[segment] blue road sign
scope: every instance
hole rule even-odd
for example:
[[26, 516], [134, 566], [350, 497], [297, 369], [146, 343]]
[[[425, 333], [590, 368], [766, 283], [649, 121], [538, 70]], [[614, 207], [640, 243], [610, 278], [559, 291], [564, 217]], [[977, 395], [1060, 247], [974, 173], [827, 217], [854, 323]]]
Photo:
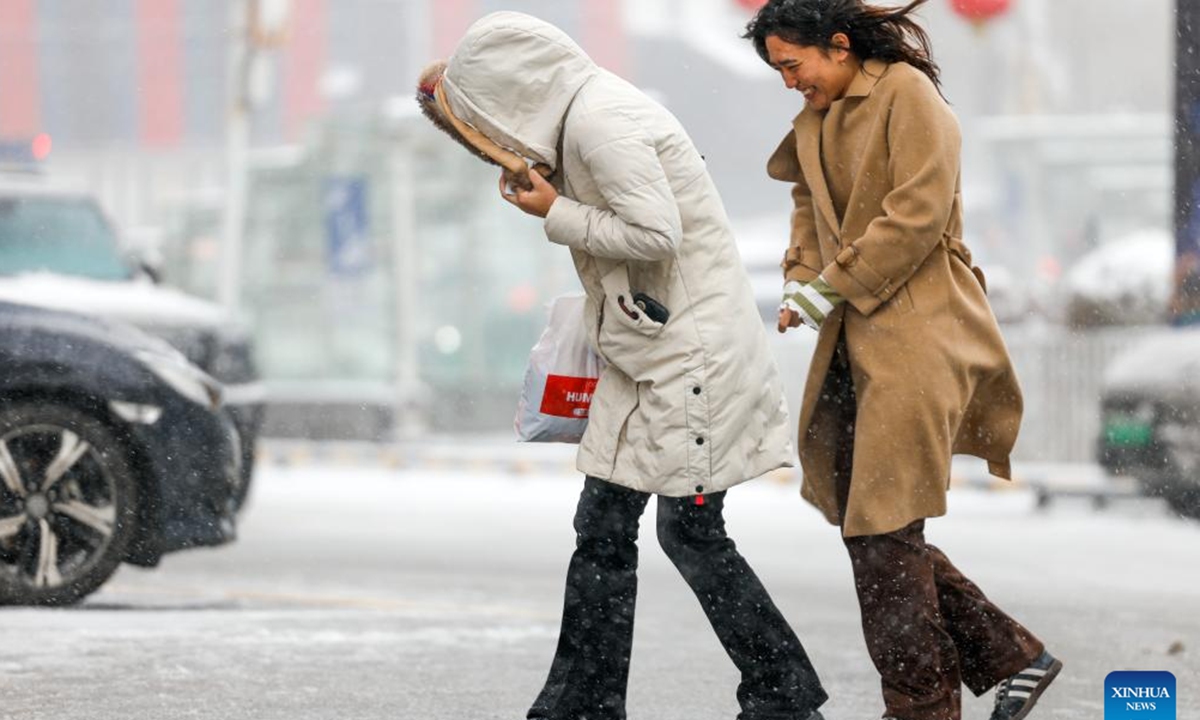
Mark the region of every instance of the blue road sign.
[[367, 206], [367, 181], [362, 177], [337, 177], [326, 179], [324, 185], [324, 217], [327, 241], [327, 254], [330, 273], [337, 275], [357, 275], [369, 270], [372, 261]]

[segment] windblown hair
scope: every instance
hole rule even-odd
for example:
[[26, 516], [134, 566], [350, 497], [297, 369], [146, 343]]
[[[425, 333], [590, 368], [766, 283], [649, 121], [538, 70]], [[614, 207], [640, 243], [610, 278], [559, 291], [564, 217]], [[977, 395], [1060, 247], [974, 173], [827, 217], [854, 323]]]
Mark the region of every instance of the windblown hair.
[[861, 60], [878, 59], [887, 62], [906, 62], [927, 75], [940, 92], [940, 69], [933, 60], [930, 40], [925, 30], [909, 16], [928, 0], [914, 0], [901, 7], [884, 7], [867, 4], [861, 0], [770, 0], [748, 24], [743, 38], [750, 39], [760, 57], [769, 63], [765, 40], [772, 35], [795, 45], [819, 47], [824, 52], [832, 48], [831, 37], [838, 32], [843, 33], [849, 38], [851, 51]]

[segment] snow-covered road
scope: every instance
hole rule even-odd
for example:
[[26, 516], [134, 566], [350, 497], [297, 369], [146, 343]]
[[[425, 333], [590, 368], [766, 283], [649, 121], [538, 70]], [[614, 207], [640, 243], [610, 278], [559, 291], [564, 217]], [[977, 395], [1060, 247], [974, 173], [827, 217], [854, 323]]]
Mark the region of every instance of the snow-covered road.
[[[291, 468], [264, 466], [236, 545], [170, 556], [152, 572], [126, 568], [80, 608], [61, 610], [0, 609], [0, 719], [186, 718], [265, 719], [397, 718], [424, 720], [519, 719], [541, 685], [555, 645], [564, 571], [573, 539], [571, 516], [582, 480], [565, 473], [515, 475], [486, 468], [475, 471], [392, 470], [328, 465]], [[1032, 718], [1099, 720], [1103, 714], [1103, 678], [1114, 669], [1169, 670], [1178, 677], [1179, 720], [1200, 719], [1200, 524], [1175, 520], [1153, 501], [1123, 501], [1099, 513], [1086, 504], [1065, 502], [1039, 513], [1029, 492], [953, 491], [949, 517], [931, 522], [927, 535], [998, 602], [1043, 637], [1067, 667]], [[830, 693], [828, 720], [878, 718], [882, 708], [875, 676], [863, 645], [847, 559], [836, 532], [798, 498], [796, 485], [763, 479], [731, 491], [726, 508], [731, 533], [804, 641]], [[713, 636], [695, 600], [655, 544], [652, 522], [646, 522], [629, 706], [630, 720], [734, 719], [736, 673]], [[966, 697], [964, 718], [985, 719], [992, 700]]]

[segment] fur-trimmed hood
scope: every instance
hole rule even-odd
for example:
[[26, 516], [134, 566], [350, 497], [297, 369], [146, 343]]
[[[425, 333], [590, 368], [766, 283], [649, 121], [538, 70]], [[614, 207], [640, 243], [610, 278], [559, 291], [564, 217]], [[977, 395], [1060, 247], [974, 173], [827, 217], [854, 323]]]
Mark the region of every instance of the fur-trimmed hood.
[[522, 156], [556, 170], [559, 165], [556, 148], [562, 132], [566, 112], [578, 91], [601, 70], [574, 41], [557, 27], [531, 16], [515, 12], [496, 12], [483, 17], [469, 28], [448, 63], [441, 83], [446, 99], [455, 116], [466, 122], [500, 145], [512, 149]]

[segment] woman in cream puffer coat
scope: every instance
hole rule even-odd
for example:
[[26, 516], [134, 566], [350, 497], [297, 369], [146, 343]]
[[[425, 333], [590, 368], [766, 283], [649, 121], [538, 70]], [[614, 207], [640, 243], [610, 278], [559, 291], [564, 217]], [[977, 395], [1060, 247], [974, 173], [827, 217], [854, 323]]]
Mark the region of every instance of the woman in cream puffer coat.
[[[505, 12], [486, 16], [470, 28], [447, 63], [426, 72], [419, 93], [429, 115], [478, 154], [506, 167], [500, 190], [508, 201], [543, 220], [547, 239], [570, 250], [587, 297], [585, 318], [593, 346], [609, 362], [595, 391], [576, 466], [587, 476], [576, 516], [577, 546], [569, 569], [562, 632], [550, 676], [528, 717], [568, 720], [622, 718], [631, 640], [636, 577], [638, 520], [651, 494], [658, 495], [658, 533], [661, 544], [698, 596], [721, 641], [743, 675], [738, 694], [744, 720], [814, 717], [825, 695], [802, 646], [724, 530], [724, 490], [792, 462], [782, 388], [720, 198], [702, 158], [675, 117], [636, 88], [598, 66], [560, 29], [527, 15]], [[634, 294], [645, 294], [668, 311], [665, 323], [635, 303]], [[550, 177], [527, 171], [526, 160]]]

